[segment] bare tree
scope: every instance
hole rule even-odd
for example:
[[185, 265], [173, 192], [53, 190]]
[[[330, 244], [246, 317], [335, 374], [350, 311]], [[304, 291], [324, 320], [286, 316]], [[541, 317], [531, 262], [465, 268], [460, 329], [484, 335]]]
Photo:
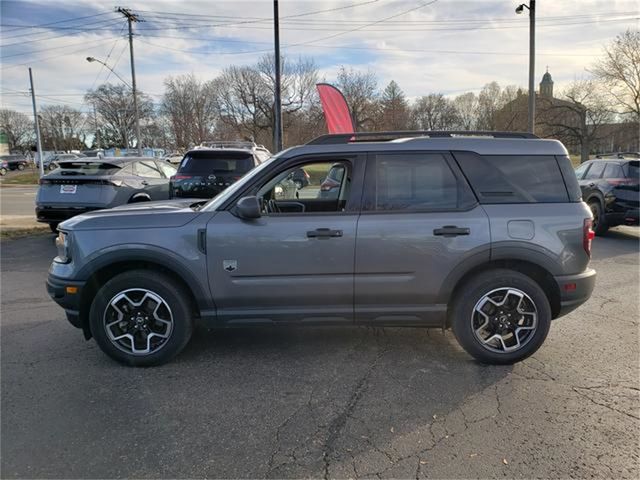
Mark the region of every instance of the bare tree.
[[[108, 145], [123, 147], [131, 147], [135, 146], [133, 141], [135, 137], [135, 115], [131, 91], [124, 85], [103, 84], [95, 90], [87, 92], [84, 99], [88, 103], [94, 105], [102, 120], [102, 132], [104, 143]], [[138, 108], [141, 121], [150, 118], [154, 113], [153, 103], [149, 97], [142, 92], [138, 92]]]
[[33, 123], [27, 115], [13, 110], [5, 109], [0, 109], [0, 130], [7, 136], [9, 150], [25, 150], [29, 149], [34, 139], [34, 128]]
[[560, 139], [568, 144], [579, 146], [581, 154], [581, 162], [588, 161], [591, 145], [602, 137], [602, 125], [612, 121], [612, 116], [604, 89], [596, 80], [576, 80], [568, 86], [563, 93], [561, 101], [550, 99], [540, 99], [543, 103], [538, 121], [548, 127], [550, 136]]
[[85, 125], [87, 120], [84, 114], [80, 111], [74, 108], [68, 106], [54, 105], [46, 105], [41, 110], [40, 119], [40, 124], [43, 149], [61, 150], [68, 151], [74, 149], [82, 149], [86, 148], [85, 140], [86, 136]]
[[161, 111], [168, 116], [176, 145], [180, 148], [185, 148], [202, 142], [209, 139], [214, 128], [218, 112], [214, 87], [212, 82], [201, 82], [192, 74], [165, 78], [165, 92], [161, 106]]
[[593, 69], [594, 75], [606, 84], [608, 93], [619, 113], [633, 115], [636, 121], [640, 121], [640, 31], [629, 30], [617, 36], [609, 45], [604, 47], [604, 57], [596, 62]]
[[456, 109], [456, 113], [459, 124], [459, 128], [463, 130], [472, 130], [476, 128], [478, 116], [478, 97], [472, 92], [468, 92], [457, 96], [453, 101], [453, 103]]
[[418, 99], [413, 106], [413, 123], [416, 128], [426, 130], [448, 130], [455, 129], [459, 121], [456, 108], [453, 101], [443, 96], [443, 94], [429, 94]]
[[395, 81], [392, 80], [387, 86], [383, 92], [380, 101], [380, 114], [381, 118], [376, 122], [381, 130], [403, 130], [408, 128], [410, 121], [410, 108], [403, 92]]
[[495, 81], [485, 85], [479, 94], [478, 99], [478, 124], [477, 126], [479, 130], [487, 130], [491, 131], [496, 130], [496, 113], [500, 110], [503, 105], [501, 95], [501, 89], [498, 83]]
[[358, 72], [351, 69], [347, 70], [343, 65], [339, 71], [337, 79], [337, 85], [346, 98], [356, 130], [374, 130], [378, 108], [376, 90], [377, 88], [377, 78], [373, 72]]

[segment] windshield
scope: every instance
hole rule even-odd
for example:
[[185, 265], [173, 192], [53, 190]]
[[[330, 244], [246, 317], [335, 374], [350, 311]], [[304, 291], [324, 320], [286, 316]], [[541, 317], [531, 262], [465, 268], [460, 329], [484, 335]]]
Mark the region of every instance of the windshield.
[[270, 158], [252, 170], [236, 182], [212, 199], [207, 204], [202, 207], [202, 211], [214, 211], [230, 197], [240, 190], [258, 174], [280, 159], [283, 154], [289, 150], [285, 150]]

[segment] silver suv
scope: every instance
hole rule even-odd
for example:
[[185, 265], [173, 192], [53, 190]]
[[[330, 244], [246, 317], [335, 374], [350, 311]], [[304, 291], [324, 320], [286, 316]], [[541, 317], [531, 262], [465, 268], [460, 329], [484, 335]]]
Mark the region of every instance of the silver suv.
[[[589, 269], [592, 216], [581, 195], [567, 152], [561, 143], [525, 134], [486, 132], [403, 132], [378, 134], [330, 135], [282, 152], [257, 167], [210, 201], [178, 200], [127, 206], [77, 216], [59, 225], [58, 256], [53, 260], [47, 284], [51, 297], [64, 308], [71, 324], [82, 329], [86, 339], [94, 337], [103, 351], [120, 362], [138, 366], [163, 364], [181, 351], [192, 336], [194, 321], [217, 327], [257, 325], [360, 325], [451, 328], [464, 349], [483, 363], [510, 364], [533, 354], [545, 340], [552, 321], [586, 302], [594, 287], [596, 271]], [[320, 184], [340, 165], [344, 170], [334, 195], [323, 196]], [[282, 184], [300, 167], [309, 175], [309, 184], [300, 189], [282, 189]]]

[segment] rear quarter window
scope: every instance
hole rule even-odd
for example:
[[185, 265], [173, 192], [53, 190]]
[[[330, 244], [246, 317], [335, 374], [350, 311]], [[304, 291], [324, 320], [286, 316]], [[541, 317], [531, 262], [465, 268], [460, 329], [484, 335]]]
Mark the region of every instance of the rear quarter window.
[[248, 152], [208, 151], [205, 150], [201, 151], [189, 152], [182, 160], [178, 169], [178, 173], [201, 175], [210, 174], [226, 174], [243, 175], [254, 167], [254, 159], [252, 153]]
[[640, 176], [640, 161], [629, 161], [624, 167], [625, 175], [627, 178], [638, 179]]
[[[486, 204], [527, 203], [558, 203], [570, 201], [560, 167], [555, 156], [513, 155], [479, 155], [473, 152], [454, 152], [454, 155], [480, 202]], [[572, 169], [569, 169], [571, 176], [575, 179]]]

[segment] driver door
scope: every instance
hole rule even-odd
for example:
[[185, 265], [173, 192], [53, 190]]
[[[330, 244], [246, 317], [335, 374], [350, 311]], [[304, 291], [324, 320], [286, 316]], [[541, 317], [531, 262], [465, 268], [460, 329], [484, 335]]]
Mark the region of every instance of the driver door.
[[[214, 215], [207, 227], [207, 257], [211, 292], [215, 301], [219, 320], [229, 324], [287, 322], [330, 323], [353, 322], [355, 240], [364, 165], [364, 159], [354, 158], [317, 158], [306, 161], [288, 162], [237, 197], [256, 195], [262, 203], [262, 217], [250, 220], [238, 218], [231, 208]], [[345, 169], [339, 188], [331, 196], [321, 195], [321, 185], [336, 163]], [[295, 169], [304, 168], [311, 181], [300, 190], [292, 180]]]

